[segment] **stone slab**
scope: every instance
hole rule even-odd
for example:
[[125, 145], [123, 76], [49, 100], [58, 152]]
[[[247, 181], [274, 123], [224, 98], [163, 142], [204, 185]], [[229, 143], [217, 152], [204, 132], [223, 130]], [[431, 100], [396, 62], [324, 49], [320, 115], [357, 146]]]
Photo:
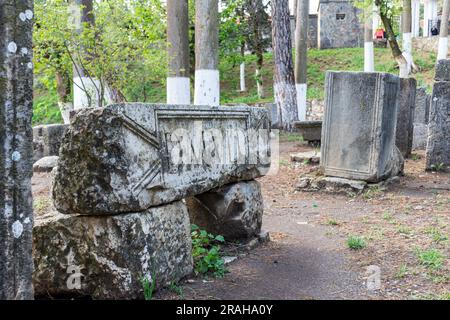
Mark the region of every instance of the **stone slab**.
[[50, 172], [57, 166], [59, 157], [57, 156], [47, 156], [49, 157], [44, 157], [37, 161], [33, 164], [33, 172]]
[[435, 81], [450, 81], [450, 59], [442, 59], [437, 62], [435, 70]]
[[33, 158], [34, 162], [35, 162], [44, 157], [51, 156], [58, 156], [62, 140], [68, 125], [64, 124], [52, 124], [48, 125], [41, 125], [33, 127]]
[[55, 212], [37, 217], [33, 232], [35, 273], [34, 277], [35, 295], [42, 297], [74, 297], [87, 296], [94, 299], [144, 299], [142, 279], [155, 279], [157, 288], [161, 288], [192, 273], [193, 267], [189, 217], [185, 204], [179, 201], [167, 205], [150, 209], [144, 212], [123, 214], [111, 216], [89, 216], [65, 215]]
[[270, 123], [267, 111], [263, 108], [247, 107], [222, 107], [176, 106], [134, 103], [130, 104], [111, 105], [105, 108], [85, 109], [79, 111], [73, 119], [62, 143], [58, 167], [53, 186], [53, 195], [55, 206], [61, 213], [100, 214], [109, 214], [142, 211], [148, 208], [203, 193], [229, 183], [245, 180], [251, 180], [266, 174], [270, 166]]
[[414, 123], [416, 123], [427, 124], [429, 119], [429, 113], [431, 101], [431, 96], [426, 92], [426, 88], [420, 87], [416, 90], [415, 108], [414, 111]]
[[301, 152], [293, 154], [290, 155], [290, 157], [292, 162], [297, 162], [311, 164], [319, 164], [321, 155], [320, 156], [320, 151], [309, 151], [305, 152]]
[[397, 112], [396, 139], [396, 145], [404, 158], [410, 157], [413, 143], [413, 136], [414, 124], [413, 126], [417, 81], [412, 78], [400, 78], [400, 85], [399, 100]]
[[412, 148], [416, 150], [425, 150], [427, 145], [428, 133], [428, 125], [419, 123], [414, 123], [413, 143], [413, 147]]
[[395, 132], [397, 117], [398, 92], [400, 87], [400, 81], [398, 77], [390, 74], [382, 73], [342, 72], [326, 72], [326, 104], [324, 120], [322, 128], [321, 167], [325, 175], [356, 180], [364, 180], [370, 182], [377, 182], [399, 174], [403, 169], [404, 160], [395, 144]]
[[235, 183], [186, 199], [186, 203], [190, 214], [191, 223], [195, 224], [211, 233], [223, 235], [226, 240], [237, 240], [253, 238], [259, 234], [261, 229], [264, 207], [260, 184], [256, 181], [250, 181]]
[[428, 135], [426, 155], [426, 170], [432, 170], [438, 167], [443, 170], [450, 169], [450, 81], [439, 81], [434, 84], [431, 104], [429, 124], [428, 125]]

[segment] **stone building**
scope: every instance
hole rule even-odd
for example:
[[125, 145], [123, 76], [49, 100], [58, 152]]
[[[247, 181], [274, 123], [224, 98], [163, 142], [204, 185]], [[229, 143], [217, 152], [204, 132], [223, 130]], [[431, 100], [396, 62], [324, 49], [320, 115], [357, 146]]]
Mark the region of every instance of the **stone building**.
[[318, 49], [339, 48], [358, 47], [363, 45], [364, 37], [364, 29], [359, 20], [359, 10], [353, 6], [352, 2], [347, 0], [322, 0], [319, 2], [318, 15]]
[[[320, 0], [314, 7], [314, 0], [310, 4], [310, 11], [308, 23], [308, 47], [321, 49], [359, 47], [363, 45], [364, 37], [364, 27], [359, 20], [359, 9], [354, 7], [351, 0]], [[291, 15], [291, 23], [293, 42], [295, 33], [295, 16]]]

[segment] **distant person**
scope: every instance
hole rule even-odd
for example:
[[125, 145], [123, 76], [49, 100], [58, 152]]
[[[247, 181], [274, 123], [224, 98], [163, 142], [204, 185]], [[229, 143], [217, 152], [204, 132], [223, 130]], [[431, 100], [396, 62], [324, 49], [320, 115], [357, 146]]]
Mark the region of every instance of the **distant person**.
[[436, 25], [433, 25], [432, 29], [431, 27], [431, 35], [433, 36], [437, 36], [439, 33], [439, 31]]

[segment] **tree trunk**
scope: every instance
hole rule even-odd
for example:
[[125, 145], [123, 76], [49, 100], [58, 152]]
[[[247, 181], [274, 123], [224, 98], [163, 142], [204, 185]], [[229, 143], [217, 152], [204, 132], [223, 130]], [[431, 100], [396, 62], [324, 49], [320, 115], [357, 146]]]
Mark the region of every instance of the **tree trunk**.
[[296, 47], [295, 72], [296, 85], [297, 105], [298, 121], [306, 121], [307, 101], [307, 46], [308, 28], [309, 6], [309, 0], [298, 0], [297, 4], [296, 21], [296, 28], [295, 43]]
[[437, 59], [438, 61], [447, 58], [448, 48], [448, 23], [450, 11], [450, 0], [444, 0], [443, 7], [441, 22], [441, 25], [439, 41], [438, 46], [438, 54]]
[[294, 72], [292, 54], [292, 48], [288, 0], [272, 0], [272, 37], [274, 57], [275, 66], [274, 81], [275, 101], [277, 105], [281, 127], [287, 131], [293, 131], [293, 122], [298, 119], [297, 104]]
[[218, 36], [218, 25], [219, 21], [218, 12], [218, 0], [196, 0], [196, 6], [195, 51], [196, 61], [195, 84], [195, 92], [194, 103], [197, 105], [203, 105], [218, 106], [220, 102], [220, 83], [218, 67], [218, 47], [219, 43]]
[[375, 72], [374, 63], [374, 54], [373, 31], [372, 27], [373, 25], [373, 7], [369, 6], [365, 11], [364, 39], [364, 72]]
[[33, 98], [32, 34], [33, 26], [33, 0], [2, 0], [0, 8], [0, 146], [0, 300], [27, 299], [34, 299], [32, 280], [33, 264], [32, 245], [33, 212], [31, 187], [32, 165], [32, 126], [31, 126]]
[[391, 48], [392, 53], [395, 60], [399, 66], [400, 72], [400, 76], [404, 76], [407, 70], [407, 62], [401, 51], [398, 43], [396, 39], [395, 34], [392, 27], [392, 22], [390, 18], [386, 15], [386, 11], [382, 7], [383, 4], [382, 0], [375, 0], [375, 4], [376, 4], [379, 10], [380, 17], [382, 21], [387, 35], [387, 39]]
[[241, 92], [245, 92], [246, 91], [246, 87], [245, 70], [245, 43], [242, 43], [241, 48], [241, 53], [242, 61], [240, 65], [240, 90]]
[[[92, 56], [81, 46], [79, 49], [79, 60], [74, 55], [73, 60], [73, 80], [74, 86], [73, 91], [74, 103], [74, 109], [77, 109], [89, 107], [101, 107], [103, 104], [104, 97], [101, 92], [101, 85], [100, 80], [93, 77], [88, 72], [83, 66], [83, 59], [96, 59]], [[74, 4], [80, 8], [80, 21], [76, 21], [77, 34], [81, 34], [83, 31], [83, 26], [85, 25], [95, 27], [95, 16], [93, 10], [93, 0], [74, 0]]]
[[402, 25], [403, 54], [403, 55], [406, 60], [406, 65], [402, 65], [400, 69], [400, 77], [409, 77], [411, 73], [412, 61], [413, 61], [412, 54], [412, 21], [411, 23], [412, 17], [411, 0], [403, 0]]
[[58, 104], [64, 123], [67, 124], [70, 122], [70, 113], [73, 109], [73, 103], [69, 100], [71, 87], [71, 83], [67, 74], [62, 71], [57, 71], [55, 75], [56, 80], [56, 84], [58, 96]]
[[188, 0], [167, 0], [167, 28], [168, 46], [169, 68], [167, 82], [167, 104], [184, 104], [188, 105], [191, 103], [190, 90], [189, 61], [189, 21]]

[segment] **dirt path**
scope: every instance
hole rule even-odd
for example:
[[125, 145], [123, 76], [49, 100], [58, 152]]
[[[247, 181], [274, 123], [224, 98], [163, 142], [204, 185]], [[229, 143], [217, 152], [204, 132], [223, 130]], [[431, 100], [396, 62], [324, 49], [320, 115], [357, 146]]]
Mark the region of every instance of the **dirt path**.
[[[448, 238], [450, 234], [450, 174], [424, 172], [424, 156], [421, 152], [406, 162], [406, 173], [399, 184], [387, 190], [372, 189], [359, 197], [351, 197], [321, 193], [295, 192], [295, 185], [300, 175], [309, 172], [313, 167], [307, 165], [290, 163], [289, 154], [295, 151], [302, 151], [312, 149], [294, 142], [283, 142], [281, 146], [280, 172], [275, 176], [268, 176], [261, 179], [265, 203], [263, 229], [270, 233], [271, 241], [228, 265], [229, 272], [223, 279], [193, 278], [183, 285], [183, 297], [189, 299], [374, 299], [448, 298], [450, 294], [450, 274]], [[369, 265], [379, 267], [381, 278], [381, 290], [369, 291], [366, 283]], [[350, 250], [346, 242], [349, 236], [361, 237], [367, 246], [360, 250]], [[422, 253], [435, 252], [442, 254], [442, 264], [435, 268], [429, 266], [435, 261], [431, 253], [431, 262], [422, 258]], [[158, 294], [158, 298], [181, 298], [168, 290]]]
[[[163, 299], [369, 299], [450, 298], [450, 251], [449, 247], [450, 227], [450, 174], [424, 172], [424, 153], [417, 153], [412, 160], [407, 160], [405, 174], [399, 184], [387, 190], [372, 189], [357, 197], [334, 195], [319, 192], [309, 193], [294, 191], [299, 176], [315, 169], [309, 165], [290, 163], [289, 153], [312, 149], [297, 142], [282, 142], [280, 147], [281, 157], [279, 174], [260, 179], [265, 203], [263, 229], [269, 232], [271, 241], [242, 256], [227, 266], [230, 272], [222, 279], [193, 277], [180, 285], [182, 295], [168, 289], [157, 293], [156, 298]], [[33, 176], [33, 188], [35, 211], [45, 211], [49, 204], [48, 197], [49, 179], [47, 174]], [[381, 278], [381, 289], [369, 292], [366, 283], [368, 266], [379, 267]], [[349, 236], [359, 237], [366, 245], [360, 250], [350, 250], [346, 242]]]

